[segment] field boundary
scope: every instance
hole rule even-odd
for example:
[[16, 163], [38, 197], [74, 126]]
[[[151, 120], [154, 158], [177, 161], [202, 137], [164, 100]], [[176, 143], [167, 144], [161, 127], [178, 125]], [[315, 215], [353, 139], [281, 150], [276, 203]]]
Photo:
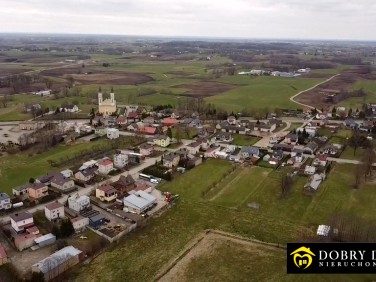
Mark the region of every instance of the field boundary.
[[162, 267], [161, 271], [154, 277], [153, 281], [158, 281], [161, 279], [171, 270], [190, 252], [203, 240], [210, 235], [216, 235], [222, 237], [226, 239], [230, 239], [240, 241], [244, 243], [249, 243], [267, 246], [272, 248], [281, 249], [285, 250], [287, 246], [279, 244], [266, 242], [250, 238], [244, 237], [234, 234], [218, 230], [208, 229], [198, 235], [188, 243], [186, 247], [180, 252], [176, 258], [175, 258], [169, 263], [164, 267]]

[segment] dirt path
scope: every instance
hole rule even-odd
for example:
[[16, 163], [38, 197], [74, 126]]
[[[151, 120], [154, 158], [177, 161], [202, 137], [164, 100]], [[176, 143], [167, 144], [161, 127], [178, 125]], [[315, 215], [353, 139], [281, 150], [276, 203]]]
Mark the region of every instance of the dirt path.
[[336, 74], [326, 80], [319, 83], [305, 90], [299, 92], [291, 97], [290, 96], [290, 101], [291, 101], [299, 105], [313, 109], [315, 108], [315, 107], [302, 103], [295, 101], [294, 98], [302, 94], [303, 93], [310, 91], [319, 86], [323, 84], [328, 82], [334, 78], [340, 75], [341, 74]]
[[[220, 231], [213, 230], [209, 230], [205, 233], [201, 234], [191, 241], [185, 249], [180, 253], [178, 257], [173, 260], [160, 274], [156, 276], [155, 281], [163, 282], [184, 281], [185, 273], [188, 269], [190, 262], [201, 256], [213, 253], [220, 244], [224, 242], [228, 243], [229, 241], [233, 243], [242, 245], [246, 249], [257, 249], [255, 248], [271, 249], [276, 250], [277, 246], [272, 244], [268, 244], [263, 242], [246, 238], [236, 235]], [[280, 252], [283, 252], [282, 248]]]

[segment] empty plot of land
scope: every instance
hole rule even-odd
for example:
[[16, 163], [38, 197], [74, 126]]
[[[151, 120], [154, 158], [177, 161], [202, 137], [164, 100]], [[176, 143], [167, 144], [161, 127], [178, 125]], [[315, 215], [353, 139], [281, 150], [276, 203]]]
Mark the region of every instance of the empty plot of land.
[[233, 89], [237, 87], [237, 85], [231, 84], [222, 83], [213, 81], [201, 81], [201, 82], [194, 84], [188, 84], [178, 85], [175, 87], [180, 88], [190, 89], [185, 93], [181, 95], [183, 96], [194, 97], [207, 97], [216, 95]]
[[185, 77], [194, 75], [196, 74], [192, 72], [180, 71], [169, 71], [171, 72], [167, 72], [164, 74], [171, 75]]
[[173, 263], [169, 268], [168, 272], [158, 280], [162, 282], [175, 281], [264, 281], [271, 277], [270, 270], [272, 269], [274, 274], [277, 272], [281, 274], [285, 272], [285, 266], [284, 257], [285, 251], [276, 247], [261, 244], [223, 233], [210, 232], [200, 236], [194, 240], [193, 245], [188, 246], [182, 256], [177, 258], [177, 264]]
[[218, 184], [220, 190], [209, 200], [214, 203], [230, 207], [237, 207], [239, 206], [250, 197], [250, 195], [256, 191], [263, 182], [264, 180], [269, 174], [272, 170], [259, 167], [254, 167], [250, 168], [239, 168], [238, 171], [234, 172], [234, 175], [229, 175], [228, 179], [226, 179], [222, 182]]
[[31, 69], [15, 68], [8, 68], [0, 67], [0, 77], [4, 77], [12, 75], [14, 75], [26, 72], [31, 71]]

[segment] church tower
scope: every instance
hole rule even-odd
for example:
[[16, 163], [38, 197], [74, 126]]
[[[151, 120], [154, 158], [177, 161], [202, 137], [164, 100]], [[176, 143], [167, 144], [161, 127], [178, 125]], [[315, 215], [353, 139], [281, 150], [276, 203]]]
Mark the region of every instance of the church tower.
[[100, 106], [102, 104], [103, 100], [103, 96], [101, 91], [101, 87], [99, 87], [98, 96], [98, 105]]
[[114, 94], [113, 87], [111, 87], [110, 97], [111, 103], [112, 105], [116, 105], [115, 98]]

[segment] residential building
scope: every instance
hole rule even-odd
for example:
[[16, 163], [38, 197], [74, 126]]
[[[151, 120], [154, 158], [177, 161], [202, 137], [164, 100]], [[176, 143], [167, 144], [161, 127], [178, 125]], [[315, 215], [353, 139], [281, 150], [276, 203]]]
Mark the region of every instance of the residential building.
[[146, 127], [139, 128], [139, 131], [141, 134], [154, 135], [157, 133], [157, 128], [155, 127], [146, 126]]
[[305, 168], [304, 173], [308, 175], [312, 175], [316, 173], [316, 167], [312, 166], [308, 166], [308, 164]]
[[51, 186], [56, 188], [62, 191], [67, 191], [73, 189], [75, 186], [74, 182], [71, 178], [67, 177], [66, 178], [63, 174], [59, 173], [52, 178], [51, 182]]
[[212, 147], [211, 147], [206, 150], [204, 154], [205, 158], [216, 158], [216, 152], [219, 152], [221, 147], [220, 146], [214, 147], [216, 146]]
[[77, 264], [83, 259], [82, 252], [78, 249], [77, 249], [72, 246], [67, 246], [54, 253], [48, 257], [40, 261], [32, 266], [32, 272], [43, 273], [45, 281], [49, 281], [55, 278], [63, 273], [72, 267]]
[[114, 167], [119, 169], [123, 168], [128, 165], [128, 156], [127, 154], [119, 153], [114, 155]]
[[245, 159], [248, 159], [254, 157], [259, 157], [260, 151], [259, 153], [259, 148], [250, 146], [243, 146], [240, 152], [242, 157]]
[[25, 184], [25, 185], [20, 186], [12, 189], [12, 192], [14, 196], [18, 198], [22, 201], [28, 198], [28, 190], [29, 184]]
[[293, 145], [297, 144], [298, 140], [298, 134], [289, 133], [291, 134], [287, 134], [285, 137], [284, 142], [288, 144], [295, 144]]
[[153, 151], [154, 147], [152, 144], [144, 143], [139, 146], [140, 152], [140, 154], [146, 157], [151, 155]]
[[157, 201], [155, 197], [143, 191], [137, 191], [137, 192], [126, 197], [125, 197], [123, 201], [124, 205], [124, 211], [136, 212], [138, 214], [144, 213], [155, 205]]
[[176, 154], [175, 152], [171, 152], [163, 156], [163, 166], [170, 168], [177, 166], [179, 164], [180, 158], [179, 154]]
[[105, 184], [96, 188], [96, 197], [102, 201], [110, 202], [116, 200], [117, 196], [117, 191], [113, 186], [106, 184]]
[[276, 124], [270, 124], [260, 123], [256, 123], [254, 126], [254, 130], [256, 131], [265, 132], [269, 132], [269, 133], [274, 131], [276, 128]]
[[107, 138], [111, 139], [111, 140], [119, 138], [120, 134], [119, 135], [119, 130], [115, 128], [108, 128], [107, 131]]
[[235, 116], [228, 116], [227, 120], [228, 124], [232, 125], [236, 125], [236, 121], [237, 121]]
[[170, 137], [166, 136], [165, 136], [159, 135], [161, 136], [155, 136], [157, 137], [153, 138], [153, 144], [161, 147], [167, 147], [169, 146], [171, 141]]
[[34, 199], [39, 199], [47, 195], [48, 195], [48, 187], [46, 184], [42, 183], [33, 183], [28, 186], [28, 194], [29, 198]]
[[108, 159], [105, 159], [98, 163], [98, 170], [99, 174], [107, 175], [107, 174], [113, 170], [114, 166], [112, 161]]
[[98, 169], [95, 167], [92, 167], [77, 171], [74, 176], [77, 180], [84, 182], [86, 182], [93, 178], [95, 176]]
[[127, 120], [125, 116], [122, 115], [120, 116], [116, 119], [116, 123], [121, 126], [123, 126], [127, 124]]
[[216, 136], [216, 140], [223, 142], [232, 142], [233, 140], [232, 134], [231, 133], [223, 132], [225, 133], [220, 133]]
[[80, 216], [75, 217], [77, 218], [72, 218], [71, 221], [75, 231], [77, 233], [84, 231], [89, 224], [89, 218]]
[[47, 204], [44, 209], [46, 218], [50, 221], [66, 217], [65, 216], [64, 207], [61, 203], [57, 202], [52, 202], [54, 203]]
[[0, 193], [0, 210], [6, 210], [11, 208], [12, 206], [12, 204], [9, 196], [7, 195], [9, 194], [4, 193]]
[[242, 135], [246, 134], [247, 131], [250, 131], [244, 127], [237, 126], [233, 126], [229, 125], [231, 126], [226, 126], [222, 127], [221, 131], [224, 132], [234, 133], [238, 134], [242, 134]]
[[165, 118], [162, 120], [162, 124], [166, 126], [175, 126], [173, 125], [177, 124], [177, 119], [173, 118]]
[[305, 190], [311, 192], [316, 192], [318, 189], [320, 185], [324, 180], [325, 179], [325, 175], [323, 174], [314, 174], [310, 179], [308, 183], [304, 186]]
[[79, 196], [78, 194], [74, 195], [73, 197], [73, 195], [68, 198], [68, 204], [69, 208], [77, 212], [79, 212], [85, 209], [90, 206], [90, 199], [88, 196], [84, 195]]
[[199, 152], [202, 143], [200, 141], [197, 141], [193, 142], [187, 145], [186, 147], [188, 150], [190, 154], [194, 155]]
[[77, 105], [71, 104], [63, 104], [61, 108], [60, 107], [60, 112], [69, 112], [74, 113], [79, 111], [79, 109]]
[[21, 212], [17, 213], [10, 215], [11, 225], [13, 229], [17, 232], [21, 232], [25, 230], [25, 229], [29, 227], [34, 226], [33, 216], [31, 213], [27, 212]]
[[319, 166], [324, 167], [326, 166], [328, 162], [327, 157], [327, 155], [320, 155], [314, 159], [313, 164], [315, 166]]
[[318, 144], [315, 142], [312, 141], [310, 142], [306, 145], [304, 146], [303, 151], [310, 154], [314, 154], [317, 150], [318, 148]]
[[128, 176], [121, 175], [119, 179], [115, 182], [111, 184], [117, 191], [118, 195], [124, 195], [129, 194], [127, 193], [135, 187], [136, 187], [135, 182], [135, 181], [131, 175], [126, 175]]

